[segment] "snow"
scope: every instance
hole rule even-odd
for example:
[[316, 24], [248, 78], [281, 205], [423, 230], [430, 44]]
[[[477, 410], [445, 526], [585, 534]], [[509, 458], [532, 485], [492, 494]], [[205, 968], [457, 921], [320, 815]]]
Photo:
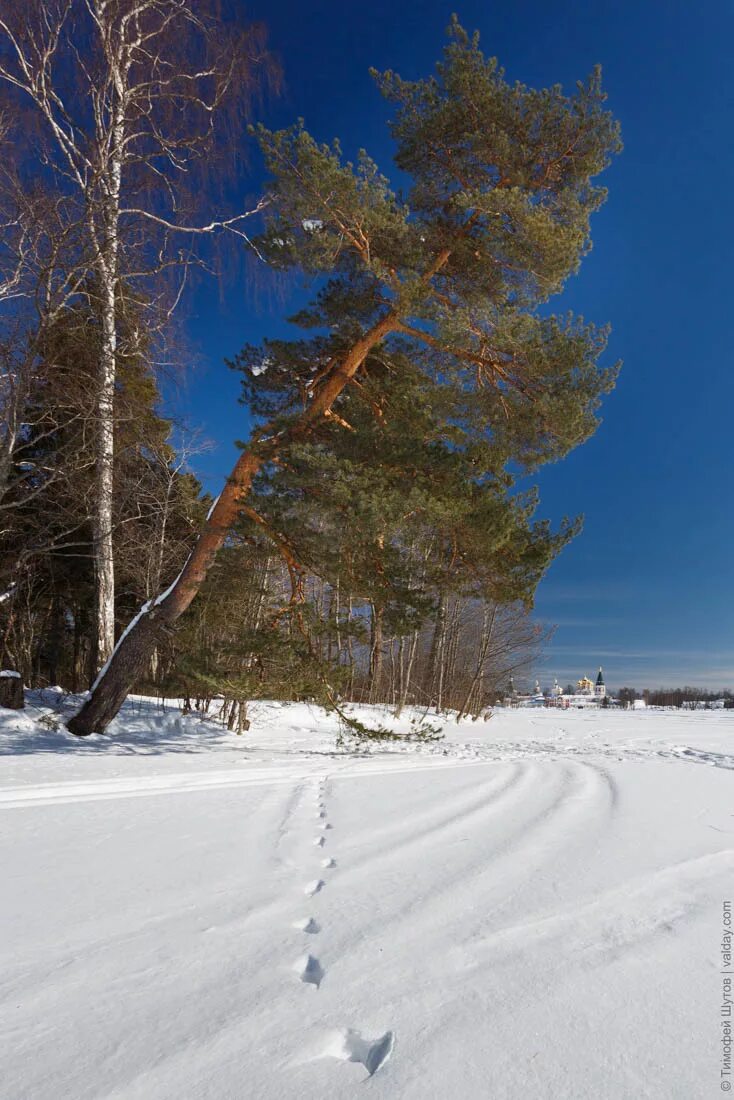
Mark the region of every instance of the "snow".
[[[207, 513], [206, 520], [208, 521], [211, 517], [221, 497], [221, 492], [213, 500]], [[177, 582], [180, 577], [180, 573], [174, 583], [178, 583]]]
[[0, 678], [7, 678], [20, 679], [20, 673], [16, 671], [8, 670], [0, 670]]
[[[591, 1100], [689, 1099], [721, 1091], [722, 903], [734, 893], [734, 715], [729, 712], [500, 710], [489, 722], [447, 723], [444, 743], [372, 745], [355, 753], [336, 750], [336, 719], [306, 704], [259, 703], [250, 708], [253, 729], [241, 738], [210, 722], [133, 697], [108, 735], [79, 741], [55, 725], [61, 696], [31, 694], [25, 712], [0, 711], [0, 872], [2, 876], [0, 1022], [4, 1095], [19, 1100], [181, 1100], [339, 1100], [368, 1094], [386, 1100], [519, 1100]], [[359, 707], [362, 720], [395, 726], [385, 711]]]
[[272, 357], [266, 355], [259, 364], [253, 364], [251, 367], [251, 374], [256, 377], [263, 374], [272, 366], [274, 361]]

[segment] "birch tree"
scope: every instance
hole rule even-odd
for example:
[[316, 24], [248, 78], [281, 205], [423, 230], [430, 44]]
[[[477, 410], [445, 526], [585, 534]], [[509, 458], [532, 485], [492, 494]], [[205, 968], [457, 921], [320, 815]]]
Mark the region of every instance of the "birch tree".
[[114, 453], [114, 398], [119, 335], [118, 310], [122, 288], [144, 284], [149, 314], [147, 331], [164, 324], [180, 300], [188, 269], [202, 258], [195, 241], [226, 233], [248, 242], [245, 224], [258, 204], [212, 210], [217, 188], [201, 186], [205, 177], [222, 166], [233, 119], [247, 118], [255, 96], [276, 71], [264, 48], [264, 31], [259, 25], [239, 26], [221, 20], [215, 1], [201, 0], [5, 0], [0, 11], [0, 80], [5, 82], [9, 115], [23, 122], [23, 148], [29, 147], [27, 168], [46, 176], [60, 195], [75, 199], [86, 238], [91, 288], [102, 334], [96, 397], [96, 488], [94, 512], [97, 601], [97, 660], [102, 665], [113, 651], [115, 631], [115, 577], [112, 532]]
[[[55, 326], [62, 324], [67, 333], [74, 323], [68, 305], [76, 298], [86, 270], [75, 211], [65, 196], [53, 196], [46, 179], [27, 179], [14, 157], [16, 135], [6, 113], [0, 115], [0, 585], [16, 593], [23, 562], [54, 541], [39, 523], [40, 538], [35, 545], [16, 545], [8, 554], [6, 543], [20, 511], [35, 503], [39, 508], [52, 482], [65, 480], [69, 486], [84, 466], [68, 438], [61, 440], [62, 426], [68, 429], [72, 420], [81, 421], [86, 405], [90, 425], [93, 419], [91, 406], [79, 400], [79, 388], [72, 394], [50, 384], [50, 338]], [[53, 436], [57, 442], [52, 455], [48, 450], [39, 465], [34, 454], [43, 440], [50, 441]], [[55, 402], [49, 399], [49, 390], [53, 390]]]

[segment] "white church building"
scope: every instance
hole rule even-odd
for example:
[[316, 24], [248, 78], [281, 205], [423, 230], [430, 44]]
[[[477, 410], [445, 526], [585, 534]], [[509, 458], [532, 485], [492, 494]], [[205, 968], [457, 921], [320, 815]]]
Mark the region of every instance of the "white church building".
[[578, 708], [603, 706], [608, 697], [602, 669], [600, 665], [595, 682], [585, 676], [578, 680], [575, 690], [571, 693], [565, 693], [556, 679], [551, 690], [542, 691], [537, 680], [534, 692], [529, 694], [517, 694], [511, 677], [509, 696], [506, 703], [513, 706], [532, 707], [547, 706], [565, 708]]
[[607, 697], [607, 691], [604, 679], [602, 667], [600, 665], [595, 682], [585, 676], [578, 681], [574, 692], [566, 695], [555, 680], [551, 693], [552, 705], [564, 707], [575, 707], [598, 706], [604, 705], [604, 701]]

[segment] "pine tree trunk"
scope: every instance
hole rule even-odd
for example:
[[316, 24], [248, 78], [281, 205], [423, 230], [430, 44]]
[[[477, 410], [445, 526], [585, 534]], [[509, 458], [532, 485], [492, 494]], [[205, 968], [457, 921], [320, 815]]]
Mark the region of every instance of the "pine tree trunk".
[[253, 631], [257, 632], [260, 626], [263, 608], [268, 588], [268, 582], [271, 563], [271, 557], [268, 555], [265, 560], [262, 570], [262, 578], [259, 587], [253, 625]]
[[341, 614], [340, 597], [340, 578], [337, 577], [336, 585], [332, 590], [331, 608], [330, 609], [333, 616], [335, 633], [336, 655], [336, 660], [339, 665], [342, 663], [342, 643], [340, 618]]
[[390, 656], [390, 678], [389, 689], [385, 697], [382, 701], [391, 705], [395, 705], [398, 693], [397, 682], [398, 673], [395, 649], [395, 638], [391, 637], [388, 644], [388, 649]]
[[249, 490], [254, 476], [263, 461], [250, 450], [240, 456], [230, 480], [217, 501], [183, 570], [168, 592], [151, 605], [146, 605], [121, 638], [107, 667], [102, 670], [88, 700], [67, 725], [71, 732], [81, 736], [96, 732], [103, 732], [119, 710], [132, 685], [143, 673], [155, 648], [174, 622], [184, 613], [199, 590], [237, 515], [240, 500]]
[[441, 704], [443, 667], [443, 653], [445, 637], [447, 606], [447, 598], [443, 589], [440, 593], [429, 659], [428, 678], [428, 697], [429, 703], [436, 700], [439, 711]]
[[419, 632], [416, 630], [412, 633], [407, 666], [403, 679], [401, 693], [396, 712], [396, 717], [400, 716], [406, 704], [411, 685], [412, 673], [418, 645]]
[[446, 651], [444, 663], [445, 669], [444, 679], [445, 689], [445, 701], [447, 706], [451, 706], [451, 701], [456, 681], [456, 670], [461, 632], [460, 627], [458, 601], [454, 601], [448, 623], [448, 628], [446, 634]]
[[63, 655], [65, 627], [64, 610], [59, 599], [55, 597], [52, 602], [45, 648], [45, 661], [47, 668], [48, 682], [53, 685], [59, 684], [59, 673]]
[[72, 691], [77, 692], [82, 690], [82, 684], [88, 682], [84, 674], [85, 664], [85, 644], [87, 633], [83, 628], [81, 618], [82, 612], [78, 606], [74, 612], [74, 633], [72, 667]]
[[397, 664], [398, 668], [398, 680], [396, 692], [396, 697], [394, 701], [396, 707], [395, 712], [397, 718], [400, 714], [405, 688], [405, 636], [401, 635], [399, 639]]
[[354, 690], [356, 667], [355, 662], [353, 637], [351, 631], [351, 626], [353, 618], [353, 598], [351, 593], [348, 598], [347, 625], [347, 657], [350, 669], [350, 673], [348, 691], [348, 697], [350, 701], [354, 701]]
[[383, 659], [383, 609], [372, 604], [371, 629], [370, 663], [369, 668], [370, 682], [368, 699], [371, 703], [376, 701], [382, 679]]

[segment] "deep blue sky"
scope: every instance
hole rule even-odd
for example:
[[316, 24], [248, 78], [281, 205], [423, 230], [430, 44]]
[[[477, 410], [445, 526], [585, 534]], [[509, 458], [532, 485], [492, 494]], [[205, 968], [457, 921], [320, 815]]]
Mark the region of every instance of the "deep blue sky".
[[[625, 360], [617, 390], [605, 402], [602, 425], [591, 442], [539, 475], [542, 516], [585, 513], [585, 530], [553, 567], [538, 592], [537, 612], [558, 628], [540, 673], [542, 681], [575, 679], [603, 664], [611, 686], [689, 683], [734, 687], [733, 592], [734, 496], [731, 431], [733, 410], [731, 269], [734, 256], [731, 197], [734, 192], [734, 74], [731, 62], [734, 10], [730, 0], [632, 0], [594, 3], [566, 0], [466, 0], [456, 9], [466, 29], [479, 29], [485, 53], [497, 55], [511, 78], [539, 86], [559, 82], [569, 89], [601, 61], [610, 106], [622, 123], [625, 150], [605, 176], [610, 199], [593, 221], [594, 250], [556, 305], [613, 325], [609, 358]], [[265, 21], [284, 68], [286, 91], [260, 113], [269, 126], [286, 125], [300, 115], [318, 139], [339, 136], [348, 155], [365, 146], [389, 177], [391, 148], [384, 124], [387, 110], [367, 75], [370, 64], [412, 78], [429, 73], [443, 45], [443, 32], [455, 5], [434, 0], [372, 0], [367, 5], [336, 0], [273, 0], [245, 5], [246, 14]], [[179, 405], [217, 446], [194, 464], [214, 492], [233, 463], [233, 439], [247, 436], [247, 415], [237, 403], [238, 380], [221, 365], [223, 357], [281, 327], [290, 301], [271, 304], [243, 277], [224, 288], [200, 288], [185, 305], [188, 326], [202, 358]], [[256, 161], [243, 185], [257, 189]]]

